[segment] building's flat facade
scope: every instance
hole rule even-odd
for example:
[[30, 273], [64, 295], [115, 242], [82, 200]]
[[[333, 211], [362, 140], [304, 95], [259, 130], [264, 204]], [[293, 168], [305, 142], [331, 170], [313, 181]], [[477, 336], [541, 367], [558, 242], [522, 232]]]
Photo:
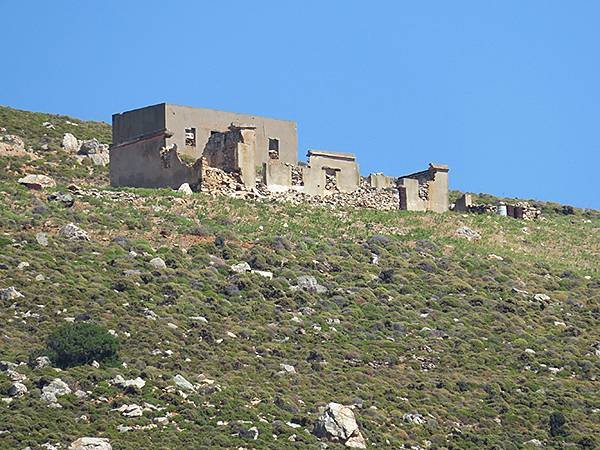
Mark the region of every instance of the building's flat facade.
[[[116, 186], [155, 187], [177, 187], [185, 182], [195, 185], [199, 183], [200, 171], [183, 162], [193, 162], [201, 157], [212, 133], [226, 132], [232, 124], [251, 124], [256, 129], [256, 141], [253, 159], [255, 164], [260, 165], [271, 159], [277, 159], [284, 163], [297, 164], [297, 127], [294, 121], [273, 119], [264, 117], [161, 103], [125, 112], [114, 114], [112, 118], [113, 142], [110, 152], [111, 163], [110, 167], [111, 185]], [[161, 153], [161, 149], [174, 149], [174, 151]]]

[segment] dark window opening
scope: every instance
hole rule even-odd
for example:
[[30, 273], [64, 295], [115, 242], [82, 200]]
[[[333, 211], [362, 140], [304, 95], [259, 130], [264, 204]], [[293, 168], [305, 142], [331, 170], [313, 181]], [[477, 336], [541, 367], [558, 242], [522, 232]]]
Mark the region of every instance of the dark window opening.
[[269, 138], [268, 146], [269, 158], [272, 159], [279, 159], [279, 140], [275, 138]]
[[186, 128], [185, 131], [185, 145], [188, 146], [196, 146], [196, 129], [194, 128]]

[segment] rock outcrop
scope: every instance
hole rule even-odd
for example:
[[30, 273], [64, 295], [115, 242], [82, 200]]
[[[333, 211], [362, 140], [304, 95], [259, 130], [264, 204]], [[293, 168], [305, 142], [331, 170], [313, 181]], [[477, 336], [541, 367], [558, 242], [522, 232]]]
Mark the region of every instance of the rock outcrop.
[[346, 446], [352, 448], [366, 448], [366, 443], [359, 429], [352, 409], [346, 406], [331, 401], [325, 408], [322, 414], [317, 420], [313, 431], [316, 436], [326, 438], [330, 440], [343, 443]]

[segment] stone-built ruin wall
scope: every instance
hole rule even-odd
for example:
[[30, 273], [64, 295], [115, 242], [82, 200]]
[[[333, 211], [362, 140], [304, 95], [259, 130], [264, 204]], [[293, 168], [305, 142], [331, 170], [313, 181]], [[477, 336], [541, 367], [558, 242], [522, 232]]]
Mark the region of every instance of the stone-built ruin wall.
[[271, 192], [286, 192], [293, 186], [292, 171], [292, 165], [278, 160], [272, 160], [263, 164], [263, 182]]
[[255, 127], [251, 125], [241, 125], [231, 124], [228, 131], [224, 132], [216, 132], [211, 135], [203, 151], [203, 159], [209, 166], [223, 170], [226, 172], [234, 172], [239, 173], [246, 187], [251, 188], [255, 186], [256, 182], [255, 150], [256, 144], [256, 134]]
[[400, 192], [400, 208], [406, 210], [425, 211], [446, 212], [449, 208], [448, 195], [448, 166], [440, 164], [435, 164], [431, 163], [428, 170], [415, 173], [398, 178], [397, 186]]
[[517, 219], [530, 220], [534, 220], [541, 217], [541, 210], [535, 206], [523, 201], [518, 201], [514, 203], [509, 203], [501, 202], [498, 204], [474, 204], [471, 195], [467, 193], [457, 199], [452, 209], [456, 212], [464, 212], [482, 214], [500, 214]]
[[359, 169], [353, 154], [313, 150], [310, 150], [308, 154], [309, 157], [308, 166], [303, 168], [304, 192], [311, 195], [325, 195], [329, 193], [337, 191], [342, 192], [352, 192], [358, 189], [360, 185], [360, 178]]

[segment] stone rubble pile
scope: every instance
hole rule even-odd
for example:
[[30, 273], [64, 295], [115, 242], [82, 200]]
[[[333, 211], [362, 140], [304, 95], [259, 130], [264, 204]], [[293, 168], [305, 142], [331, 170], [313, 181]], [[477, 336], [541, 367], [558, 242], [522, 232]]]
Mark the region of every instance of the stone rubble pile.
[[[507, 216], [519, 219], [528, 220], [535, 220], [540, 218], [542, 214], [541, 210], [528, 202], [520, 201], [513, 204], [506, 204]], [[494, 204], [475, 204], [467, 206], [467, 211], [471, 213], [484, 214], [498, 214], [499, 206]]]
[[65, 133], [62, 142], [62, 147], [70, 153], [74, 153], [77, 160], [81, 162], [87, 159], [91, 161], [94, 165], [105, 166], [109, 164], [109, 145], [101, 143], [95, 138], [87, 140], [78, 140], [72, 133]]

